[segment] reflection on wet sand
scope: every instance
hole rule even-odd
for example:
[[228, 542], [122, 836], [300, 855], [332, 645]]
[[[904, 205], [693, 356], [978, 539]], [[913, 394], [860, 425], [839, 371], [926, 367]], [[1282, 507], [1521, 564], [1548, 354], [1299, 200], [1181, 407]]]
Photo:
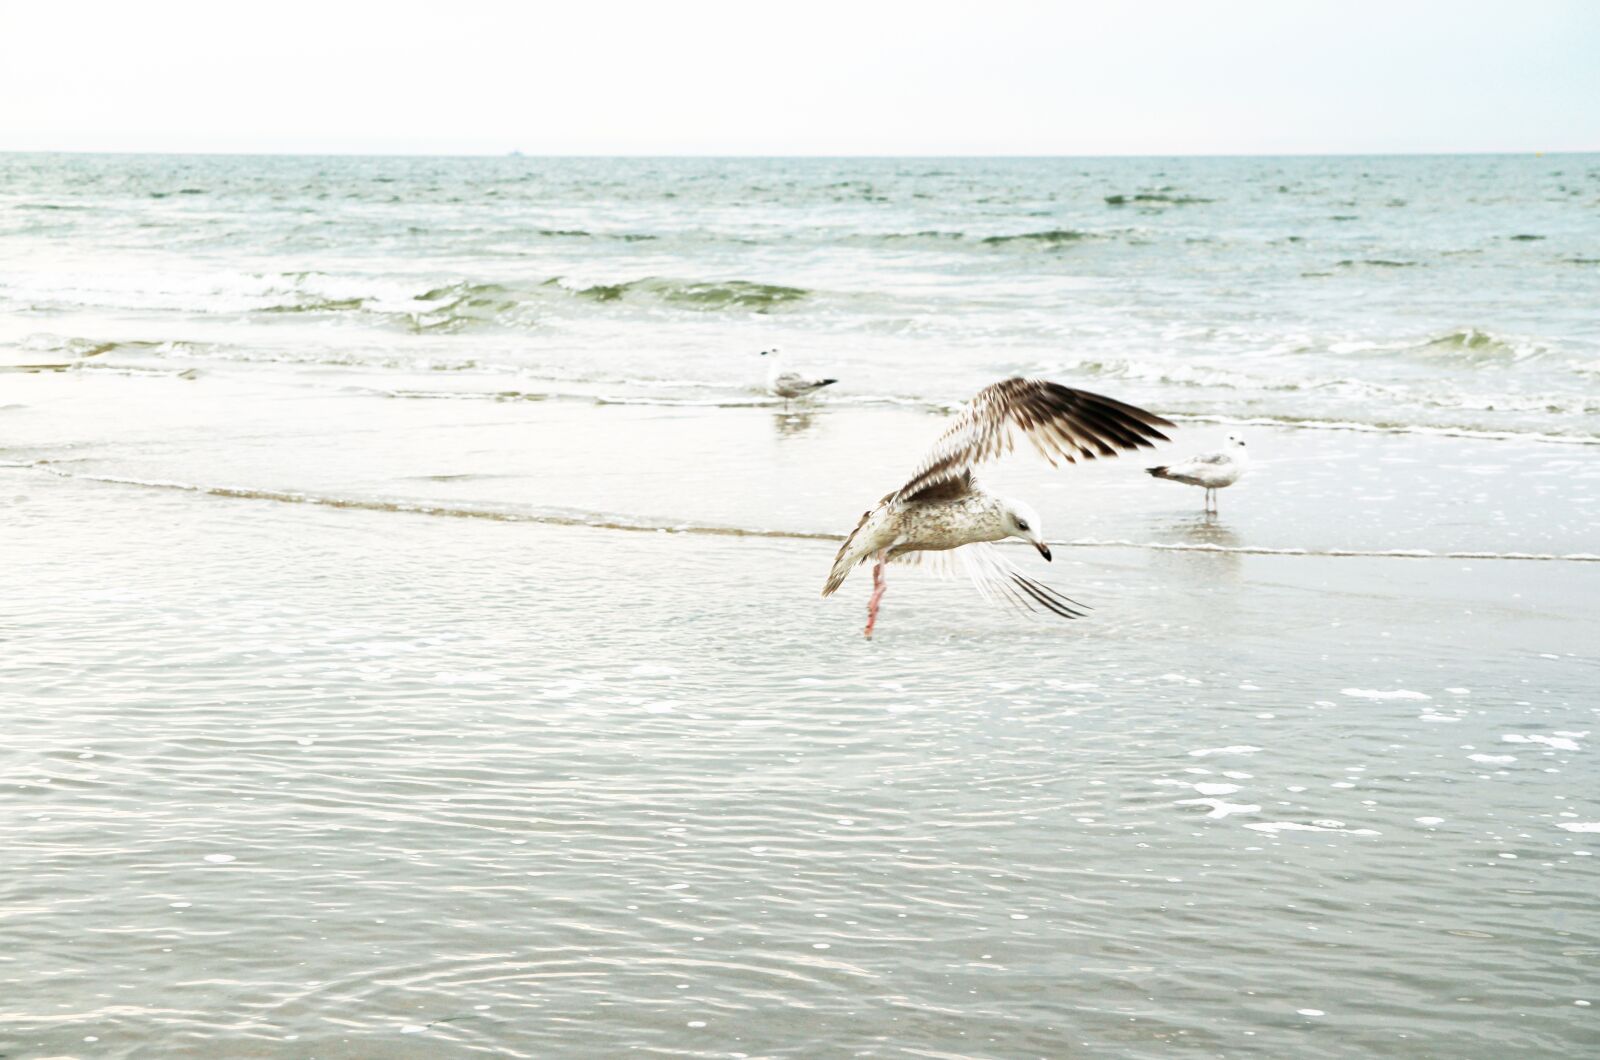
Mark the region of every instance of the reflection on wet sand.
[[792, 437], [801, 435], [815, 427], [816, 415], [810, 411], [787, 411], [774, 414], [774, 425], [780, 437]]
[[1158, 552], [1152, 562], [1159, 565], [1163, 576], [1179, 582], [1203, 583], [1209, 586], [1221, 582], [1231, 583], [1238, 579], [1244, 555], [1234, 550], [1246, 544], [1246, 540], [1222, 523], [1218, 516], [1196, 513], [1177, 518], [1158, 528], [1153, 540], [1163, 543], [1202, 546], [1198, 549]]
[[1231, 549], [1240, 547], [1245, 543], [1241, 537], [1222, 522], [1217, 514], [1197, 515], [1176, 519], [1166, 527], [1161, 539], [1191, 544], [1207, 545]]

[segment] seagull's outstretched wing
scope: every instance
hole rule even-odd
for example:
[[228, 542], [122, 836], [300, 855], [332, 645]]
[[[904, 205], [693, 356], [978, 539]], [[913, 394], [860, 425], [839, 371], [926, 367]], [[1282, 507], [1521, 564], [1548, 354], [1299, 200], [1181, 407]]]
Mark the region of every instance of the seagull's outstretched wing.
[[1168, 420], [1149, 412], [1098, 394], [1065, 387], [1045, 380], [1012, 378], [982, 389], [943, 434], [913, 476], [891, 496], [899, 500], [948, 480], [966, 477], [974, 466], [1012, 449], [1019, 430], [1050, 463], [1114, 456], [1117, 451], [1153, 446], [1153, 442], [1170, 440], [1157, 428], [1174, 426]]
[[941, 577], [967, 576], [986, 600], [1003, 602], [1024, 611], [1049, 613], [1070, 619], [1084, 616], [1087, 606], [1070, 599], [1048, 585], [1030, 578], [1008, 560], [997, 547], [989, 543], [974, 543], [946, 551], [907, 553], [890, 561], [918, 565]]

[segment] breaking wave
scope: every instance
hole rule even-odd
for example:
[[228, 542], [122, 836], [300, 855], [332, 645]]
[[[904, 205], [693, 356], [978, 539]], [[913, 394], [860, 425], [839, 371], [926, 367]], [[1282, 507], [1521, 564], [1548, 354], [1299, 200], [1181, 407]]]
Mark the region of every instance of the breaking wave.
[[683, 281], [656, 276], [615, 284], [605, 284], [574, 288], [566, 286], [559, 277], [545, 282], [545, 287], [554, 286], [580, 297], [598, 302], [615, 302], [633, 299], [654, 301], [662, 304], [700, 310], [745, 309], [762, 312], [807, 299], [813, 292], [803, 288], [738, 280], [715, 282]]
[[1540, 357], [1545, 351], [1544, 347], [1534, 343], [1503, 338], [1475, 328], [1464, 328], [1435, 337], [1410, 349], [1424, 356], [1472, 364], [1486, 364], [1521, 361]]
[[542, 312], [558, 310], [563, 305], [635, 306], [707, 313], [722, 312], [765, 314], [787, 308], [812, 298], [816, 292], [804, 288], [744, 280], [701, 281], [652, 276], [614, 283], [582, 284], [558, 275], [530, 285], [464, 281], [435, 286], [415, 294], [385, 296], [319, 292], [316, 283], [297, 273], [291, 296], [253, 310], [265, 314], [333, 314], [356, 313], [388, 319], [415, 332], [454, 332], [482, 325], [522, 326], [537, 322]]

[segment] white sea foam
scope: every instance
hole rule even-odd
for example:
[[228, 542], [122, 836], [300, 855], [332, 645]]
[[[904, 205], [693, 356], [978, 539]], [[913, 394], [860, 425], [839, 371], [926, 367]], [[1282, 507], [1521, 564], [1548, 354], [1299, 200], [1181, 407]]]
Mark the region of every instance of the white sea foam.
[[1537, 734], [1532, 735], [1514, 734], [1506, 734], [1501, 737], [1503, 742], [1525, 744], [1538, 744], [1560, 750], [1576, 751], [1580, 750], [1580, 746], [1575, 739], [1568, 736], [1552, 736]]

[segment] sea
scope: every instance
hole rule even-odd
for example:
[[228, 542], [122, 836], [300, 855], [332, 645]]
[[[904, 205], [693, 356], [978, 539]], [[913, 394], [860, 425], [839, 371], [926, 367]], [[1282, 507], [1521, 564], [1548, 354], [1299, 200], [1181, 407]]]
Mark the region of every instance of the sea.
[[[1140, 158], [560, 158], [0, 154], [0, 1057], [1369, 1057], [1592, 1056], [1600, 1038], [1600, 155]], [[1039, 509], [1056, 560], [1004, 545], [1013, 562], [1091, 609], [1078, 621], [1012, 612], [917, 568], [892, 566], [876, 636], [864, 639], [866, 571], [819, 597], [838, 542], [864, 510], [908, 476], [954, 412], [981, 387], [1020, 374], [1105, 394], [1171, 419], [1170, 445], [1054, 469], [1022, 447], [980, 477]], [[1251, 468], [1207, 516], [1199, 490], [1146, 476], [1145, 467], [1216, 448], [1230, 432], [1248, 439]], [[837, 382], [796, 402], [766, 392], [764, 351], [776, 347], [798, 371]]]

